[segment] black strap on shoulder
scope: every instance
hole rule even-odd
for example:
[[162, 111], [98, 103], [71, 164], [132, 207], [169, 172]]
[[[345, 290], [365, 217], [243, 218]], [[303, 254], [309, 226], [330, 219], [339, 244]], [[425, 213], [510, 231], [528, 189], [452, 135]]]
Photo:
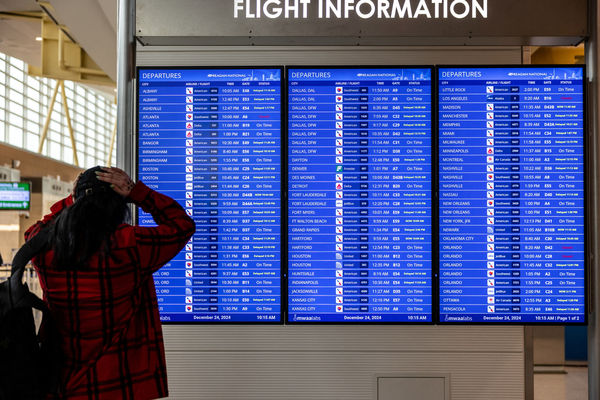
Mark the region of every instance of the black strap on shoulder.
[[13, 260], [12, 264], [10, 281], [14, 286], [18, 286], [22, 281], [25, 268], [29, 261], [39, 253], [47, 246], [49, 235], [49, 229], [46, 227], [23, 245], [16, 254]]

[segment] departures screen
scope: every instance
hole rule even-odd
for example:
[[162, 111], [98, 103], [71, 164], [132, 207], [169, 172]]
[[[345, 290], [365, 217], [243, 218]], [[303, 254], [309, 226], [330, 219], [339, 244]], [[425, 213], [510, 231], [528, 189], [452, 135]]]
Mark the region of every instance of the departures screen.
[[288, 322], [432, 322], [432, 317], [432, 162], [431, 149], [432, 111], [431, 68], [396, 68], [350, 68], [288, 68]]
[[482, 67], [439, 68], [439, 249], [440, 259], [439, 276], [440, 322], [471, 323], [483, 322], [546, 323], [585, 323], [584, 211], [584, 67], [568, 67]]
[[[162, 322], [281, 322], [281, 69], [258, 69], [140, 69], [138, 77], [139, 98], [138, 119], [138, 177], [150, 187], [177, 200], [196, 223], [196, 232], [183, 251], [154, 275]], [[149, 214], [139, 211], [139, 226], [153, 226], [154, 222]]]

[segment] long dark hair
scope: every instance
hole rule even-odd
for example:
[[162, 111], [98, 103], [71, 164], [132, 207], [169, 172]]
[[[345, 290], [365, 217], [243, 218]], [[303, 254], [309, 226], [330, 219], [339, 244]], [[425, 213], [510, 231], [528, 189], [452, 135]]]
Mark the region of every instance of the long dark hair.
[[110, 237], [119, 225], [123, 223], [128, 215], [128, 209], [125, 199], [120, 195], [110, 188], [109, 184], [97, 179], [96, 174], [101, 168], [95, 167], [85, 171], [78, 179], [74, 192], [74, 204], [64, 209], [56, 218], [54, 222], [50, 227], [50, 235], [49, 244], [54, 252], [53, 265], [60, 269], [66, 270], [85, 269], [91, 256], [100, 250], [107, 256], [111, 245]]

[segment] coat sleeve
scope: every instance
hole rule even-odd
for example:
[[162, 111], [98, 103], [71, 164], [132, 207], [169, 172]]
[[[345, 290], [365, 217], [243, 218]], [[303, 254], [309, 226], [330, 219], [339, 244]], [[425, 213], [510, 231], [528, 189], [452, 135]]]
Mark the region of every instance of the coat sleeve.
[[156, 227], [134, 227], [136, 245], [141, 264], [142, 270], [151, 273], [155, 272], [180, 252], [195, 232], [195, 223], [175, 200], [151, 189], [141, 182], [137, 182], [129, 195], [130, 199], [144, 211], [151, 214], [157, 225]]

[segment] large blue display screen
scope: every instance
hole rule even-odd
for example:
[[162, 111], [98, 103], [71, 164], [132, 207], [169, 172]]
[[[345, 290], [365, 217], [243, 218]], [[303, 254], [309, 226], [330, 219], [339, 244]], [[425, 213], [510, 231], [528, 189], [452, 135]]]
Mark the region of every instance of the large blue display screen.
[[351, 69], [331, 68], [289, 68], [288, 76], [288, 322], [432, 322], [431, 159], [431, 70], [427, 68], [390, 68]]
[[[281, 322], [281, 84], [281, 69], [140, 69], [138, 77], [139, 98], [138, 119], [138, 177], [149, 186], [176, 199], [195, 220], [197, 231], [185, 249], [154, 275], [162, 321], [178, 322]], [[140, 211], [138, 223], [142, 226], [154, 226], [151, 216]]]
[[584, 211], [584, 67], [567, 67], [439, 68], [439, 274], [440, 322], [557, 323], [585, 323]]

